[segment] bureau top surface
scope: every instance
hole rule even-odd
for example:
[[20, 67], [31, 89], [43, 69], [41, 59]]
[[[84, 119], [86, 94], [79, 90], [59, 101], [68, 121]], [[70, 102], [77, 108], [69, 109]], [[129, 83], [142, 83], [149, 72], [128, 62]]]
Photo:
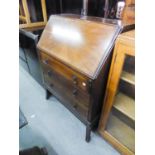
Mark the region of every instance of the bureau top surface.
[[135, 45], [135, 30], [131, 30], [131, 31], [126, 32], [119, 35], [117, 39], [118, 41], [124, 43], [122, 44], [126, 45], [131, 48], [133, 47], [134, 49]]
[[135, 39], [135, 30], [132, 30], [121, 34], [119, 37], [131, 39]]
[[53, 57], [72, 68], [89, 77], [93, 79], [97, 76], [101, 67], [110, 51], [114, 44], [116, 38], [120, 31], [120, 27], [117, 25], [107, 23], [99, 22], [77, 19], [69, 18], [55, 15], [51, 16], [45, 28], [39, 41], [37, 46], [39, 50], [44, 52]]

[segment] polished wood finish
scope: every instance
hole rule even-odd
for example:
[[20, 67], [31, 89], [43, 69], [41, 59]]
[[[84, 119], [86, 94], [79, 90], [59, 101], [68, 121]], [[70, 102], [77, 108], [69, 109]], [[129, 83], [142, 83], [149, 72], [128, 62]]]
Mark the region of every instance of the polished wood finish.
[[125, 32], [132, 30], [136, 29], [135, 28], [135, 23], [133, 22], [128, 22], [125, 20], [110, 19], [106, 18], [102, 18], [90, 16], [83, 16], [72, 14], [62, 14], [60, 15], [66, 17], [70, 18], [83, 20], [92, 21], [100, 23], [106, 23], [104, 22], [111, 24], [109, 23], [119, 25], [121, 28], [122, 26], [122, 33]]
[[86, 141], [90, 141], [90, 135], [91, 131], [98, 123], [102, 106], [102, 101], [106, 85], [108, 72], [109, 70], [111, 59], [113, 45], [115, 40], [117, 36], [121, 31], [121, 27], [116, 24], [105, 22], [97, 22], [89, 20], [85, 20], [72, 17], [58, 16], [54, 15], [50, 17], [50, 18], [44, 30], [37, 46], [43, 71], [45, 88], [55, 96], [72, 112], [84, 123], [86, 124]]
[[[122, 74], [122, 69], [124, 69], [123, 67], [126, 56], [127, 55], [134, 57], [135, 55], [135, 32], [134, 30], [122, 34], [118, 37], [116, 42], [112, 60], [112, 62], [109, 74], [104, 101], [103, 103], [104, 105], [102, 109], [102, 113], [100, 121], [98, 130], [100, 134], [123, 154], [128, 155], [133, 155], [134, 153], [134, 132], [135, 110], [134, 99], [129, 97], [130, 95], [128, 97], [125, 95], [120, 93], [118, 89], [120, 79], [122, 82], [122, 80], [132, 85], [134, 85], [134, 76], [132, 76], [128, 73], [126, 73], [126, 69]], [[119, 131], [110, 131], [110, 127], [108, 126], [110, 121], [110, 113], [112, 113], [112, 115], [116, 115], [116, 111], [120, 118], [113, 123], [113, 127], [114, 129]], [[124, 137], [121, 141], [119, 132], [120, 129], [123, 133], [127, 132], [128, 133], [123, 135], [127, 135], [130, 130], [133, 136], [126, 138]], [[120, 127], [124, 125], [124, 129]], [[123, 124], [122, 125], [118, 126], [119, 124]], [[129, 126], [131, 123], [131, 127]], [[128, 147], [126, 145], [127, 143]]]
[[48, 23], [43, 34], [39, 43], [38, 46], [40, 50], [45, 51], [50, 55], [54, 56], [54, 57], [75, 69], [89, 77], [95, 79], [98, 73], [98, 70], [100, 70], [102, 63], [102, 62], [106, 56], [108, 51], [109, 51], [109, 47], [108, 47], [111, 42], [114, 42], [114, 34], [117, 33], [117, 25], [105, 24], [92, 22], [88, 21], [78, 20], [74, 20], [66, 18], [63, 20], [63, 17], [54, 16], [50, 17], [52, 18]]
[[79, 74], [73, 70], [69, 68], [67, 68], [61, 63], [52, 58], [46, 54], [45, 53], [41, 53], [40, 56], [42, 60], [42, 61], [44, 64], [48, 64], [52, 69], [52, 70], [56, 70], [60, 75], [67, 78], [67, 80], [71, 81], [70, 82], [70, 85], [73, 85], [74, 84], [80, 88], [80, 90], [85, 91], [87, 93], [89, 88], [88, 87], [87, 83], [88, 79], [88, 78], [84, 76]]

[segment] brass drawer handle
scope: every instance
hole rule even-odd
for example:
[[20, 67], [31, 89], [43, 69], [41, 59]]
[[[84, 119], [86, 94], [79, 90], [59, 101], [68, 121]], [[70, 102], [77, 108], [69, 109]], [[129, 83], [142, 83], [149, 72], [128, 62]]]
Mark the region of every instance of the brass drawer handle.
[[78, 90], [76, 89], [74, 89], [73, 92], [72, 92], [75, 97], [78, 93]]
[[79, 83], [77, 81], [73, 81], [73, 84], [76, 85]]
[[44, 65], [45, 64], [48, 64], [49, 62], [49, 60], [47, 59], [45, 60], [43, 60]]
[[76, 85], [78, 84], [77, 78], [74, 74], [72, 77], [73, 81], [73, 84]]
[[73, 81], [77, 80], [77, 76], [73, 75], [72, 77]]

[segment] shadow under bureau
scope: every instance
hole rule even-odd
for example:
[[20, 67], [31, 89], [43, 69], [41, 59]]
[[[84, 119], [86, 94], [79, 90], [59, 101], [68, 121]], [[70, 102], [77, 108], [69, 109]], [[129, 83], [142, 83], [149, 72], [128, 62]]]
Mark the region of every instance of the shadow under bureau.
[[121, 27], [117, 25], [106, 22], [98, 22], [87, 20], [70, 18], [62, 16], [54, 15], [50, 17], [50, 18], [47, 24], [37, 45], [41, 64], [43, 72], [44, 84], [46, 91], [46, 98], [48, 99], [51, 94], [58, 98], [68, 109], [86, 125], [86, 141], [90, 141], [90, 136], [91, 130], [97, 126], [99, 120], [100, 114], [102, 107], [102, 102], [106, 85], [109, 68], [111, 60], [112, 49], [116, 38], [121, 31]]

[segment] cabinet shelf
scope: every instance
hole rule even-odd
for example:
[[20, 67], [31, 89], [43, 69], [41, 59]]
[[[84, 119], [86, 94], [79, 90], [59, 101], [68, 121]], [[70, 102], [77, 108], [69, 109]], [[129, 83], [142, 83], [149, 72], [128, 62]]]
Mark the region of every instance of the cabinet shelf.
[[121, 77], [121, 79], [133, 85], [135, 85], [135, 75], [131, 73], [124, 71], [123, 70]]
[[127, 96], [122, 93], [119, 92], [116, 96], [115, 99], [113, 106], [114, 108], [122, 113], [134, 121], [135, 121], [135, 106], [134, 102], [135, 103], [134, 99], [131, 99], [133, 98]]
[[106, 90], [106, 94], [104, 98], [103, 107], [101, 118], [99, 126], [99, 131], [103, 137], [117, 149], [121, 154], [126, 155], [134, 155], [135, 153], [135, 47], [134, 40], [135, 30], [124, 33], [123, 33], [117, 38], [110, 69], [110, 73], [108, 78], [108, 82]]
[[107, 125], [107, 128], [106, 129], [108, 133], [109, 133], [115, 138], [128, 148], [132, 151], [134, 152], [135, 148], [135, 140], [134, 142], [135, 137], [135, 133], [134, 129], [133, 129], [127, 125], [115, 116], [112, 114], [111, 113], [109, 121]]

